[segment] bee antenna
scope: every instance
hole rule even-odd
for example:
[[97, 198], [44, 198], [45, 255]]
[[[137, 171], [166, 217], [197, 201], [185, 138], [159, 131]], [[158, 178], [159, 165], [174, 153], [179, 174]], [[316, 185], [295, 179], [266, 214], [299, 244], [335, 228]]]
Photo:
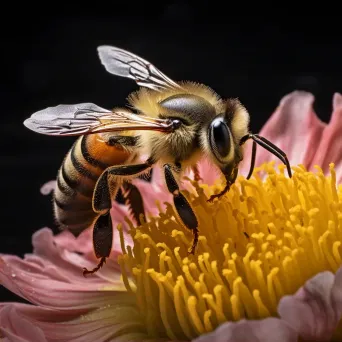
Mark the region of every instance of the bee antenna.
[[279, 148], [272, 143], [267, 139], [257, 134], [254, 134], [250, 133], [242, 137], [240, 141], [240, 145], [243, 145], [247, 140], [252, 139], [253, 141], [251, 160], [251, 165], [249, 173], [247, 177], [248, 180], [251, 176], [255, 166], [256, 154], [257, 144], [261, 146], [271, 153], [277, 157], [285, 164], [290, 178], [292, 177], [291, 167], [287, 157], [285, 153]]
[[254, 140], [253, 142], [252, 149], [251, 159], [251, 163], [249, 172], [246, 178], [249, 179], [251, 178], [255, 165], [256, 156], [257, 144]]

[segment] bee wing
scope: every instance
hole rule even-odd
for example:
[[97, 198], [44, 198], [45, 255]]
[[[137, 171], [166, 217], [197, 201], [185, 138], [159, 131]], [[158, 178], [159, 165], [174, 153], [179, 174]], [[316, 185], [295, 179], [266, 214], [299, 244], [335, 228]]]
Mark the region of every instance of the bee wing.
[[98, 52], [101, 62], [109, 73], [116, 75], [133, 79], [138, 85], [159, 91], [172, 88], [172, 89], [181, 87], [165, 75], [153, 65], [147, 61], [125, 50], [110, 46], [98, 46]]
[[70, 136], [83, 135], [104, 132], [124, 131], [135, 130], [153, 130], [165, 132], [172, 132], [173, 125], [171, 121], [167, 120], [151, 118], [143, 115], [137, 115], [128, 111], [121, 110], [111, 111], [100, 107], [92, 103], [81, 103], [83, 104], [65, 105], [61, 105], [46, 108], [35, 113], [29, 118], [24, 121], [24, 125], [31, 130], [45, 135], [66, 136]]

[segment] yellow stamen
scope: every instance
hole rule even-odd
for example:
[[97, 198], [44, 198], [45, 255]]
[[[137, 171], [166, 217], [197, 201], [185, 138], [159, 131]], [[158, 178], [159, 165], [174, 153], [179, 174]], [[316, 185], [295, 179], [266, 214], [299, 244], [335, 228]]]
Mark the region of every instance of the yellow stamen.
[[171, 205], [167, 204], [165, 212], [138, 227], [129, 224], [134, 246], [126, 246], [121, 226], [118, 227], [123, 255], [119, 259], [124, 284], [128, 291], [134, 295], [149, 336], [188, 340], [211, 331], [226, 321], [236, 321], [243, 318], [256, 319], [277, 315], [277, 305], [282, 296], [293, 293], [311, 277], [324, 270], [336, 271], [341, 263], [342, 215], [342, 187], [336, 187], [336, 176], [334, 165], [330, 164], [330, 176], [326, 177], [318, 166], [316, 172], [309, 172], [301, 165], [294, 167], [293, 179], [285, 177], [284, 166], [280, 166], [278, 174], [271, 163], [257, 169], [267, 171], [268, 175], [264, 180], [256, 173], [250, 181], [240, 176], [227, 194], [212, 203], [207, 202], [207, 198], [220, 190], [217, 185], [211, 187], [193, 182], [196, 193], [184, 192], [191, 203], [199, 220], [199, 244], [195, 255], [188, 255], [187, 251], [192, 239], [192, 232], [177, 224], [175, 212]]

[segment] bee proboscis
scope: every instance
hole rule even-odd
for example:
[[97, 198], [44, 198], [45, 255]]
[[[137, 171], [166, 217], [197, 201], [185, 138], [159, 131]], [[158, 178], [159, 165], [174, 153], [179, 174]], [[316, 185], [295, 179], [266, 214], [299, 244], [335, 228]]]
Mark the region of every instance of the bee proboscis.
[[[111, 251], [113, 232], [110, 211], [113, 199], [121, 188], [127, 202], [131, 207], [134, 216], [139, 223], [139, 215], [145, 215], [143, 200], [138, 190], [130, 181], [134, 178], [146, 173], [157, 165], [163, 168], [167, 189], [173, 196], [173, 203], [178, 221], [193, 233], [193, 240], [188, 252], [194, 254], [198, 241], [198, 220], [187, 199], [180, 190], [178, 184], [179, 178], [185, 169], [192, 168], [196, 178], [200, 177], [197, 170], [197, 163], [203, 157], [219, 168], [226, 180], [226, 184], [220, 193], [210, 196], [209, 202], [224, 195], [237, 178], [239, 164], [243, 157], [243, 144], [249, 139], [253, 140], [250, 171], [247, 178], [251, 177], [254, 168], [257, 144], [276, 155], [286, 166], [291, 178], [291, 169], [286, 154], [268, 140], [249, 131], [249, 114], [245, 107], [236, 99], [223, 100], [211, 89], [204, 85], [191, 82], [175, 82], [165, 75], [149, 62], [127, 51], [111, 46], [99, 46], [98, 51], [101, 62], [109, 73], [134, 80], [141, 88], [129, 96], [128, 100], [132, 110], [125, 108], [105, 109], [91, 103], [50, 107], [32, 114], [24, 123], [29, 129], [42, 134], [58, 136], [79, 136], [64, 160], [57, 176], [57, 184], [54, 194], [54, 209], [56, 220], [62, 228], [68, 229], [76, 235], [93, 225], [93, 244], [96, 257], [101, 260], [93, 270], [84, 269], [84, 275], [96, 272], [105, 262]], [[143, 162], [139, 161], [140, 156], [148, 156]]]

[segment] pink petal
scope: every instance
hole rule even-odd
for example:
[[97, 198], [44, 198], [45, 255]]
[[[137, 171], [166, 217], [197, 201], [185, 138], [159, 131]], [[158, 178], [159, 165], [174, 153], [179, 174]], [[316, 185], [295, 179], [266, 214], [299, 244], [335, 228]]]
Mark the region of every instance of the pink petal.
[[[51, 264], [43, 262], [44, 266], [43, 269], [33, 258], [30, 261], [11, 256], [0, 257], [0, 283], [11, 291], [24, 298], [32, 303], [46, 307], [64, 310], [81, 311], [87, 309], [93, 308], [110, 303], [115, 296], [116, 292], [124, 289], [119, 279], [114, 283], [110, 283], [100, 280], [96, 275], [92, 278], [86, 279], [80, 277], [76, 280], [77, 275], [68, 279], [68, 273], [57, 267]], [[108, 286], [113, 290], [105, 291], [100, 290]]]
[[144, 203], [146, 214], [148, 216], [154, 216], [158, 215], [159, 211], [156, 205], [157, 200], [163, 209], [164, 205], [164, 202], [171, 202], [172, 196], [167, 190], [164, 180], [164, 178], [160, 178], [160, 170], [157, 165], [153, 170], [153, 176], [151, 182], [142, 181], [138, 179], [133, 180], [132, 184], [136, 185], [141, 193]]
[[[197, 164], [200, 177], [202, 182], [208, 185], [214, 185], [215, 182], [220, 179], [221, 175], [221, 173], [218, 168], [214, 165], [213, 165], [211, 161], [206, 158], [202, 158]], [[185, 176], [191, 179], [194, 179], [194, 174], [191, 168], [189, 171], [185, 172]], [[185, 188], [189, 188], [186, 183]]]
[[153, 169], [151, 181], [152, 184], [156, 184], [160, 185], [163, 184], [164, 178], [163, 172], [161, 166], [157, 165], [159, 166], [154, 167]]
[[266, 318], [268, 319], [256, 320], [247, 320], [243, 319], [238, 322], [233, 322], [225, 323], [220, 326], [214, 331], [208, 334], [196, 338], [193, 342], [297, 342], [298, 336], [295, 331], [290, 328], [284, 321], [276, 318]]
[[214, 185], [215, 182], [220, 179], [221, 175], [220, 170], [219, 172], [218, 168], [211, 164], [212, 163], [208, 160], [204, 159], [198, 163], [198, 167], [199, 173], [203, 183], [210, 185]]
[[331, 272], [323, 272], [318, 274], [310, 280], [292, 296], [286, 296], [282, 298], [279, 304], [278, 309], [279, 314], [283, 320], [287, 321], [290, 326], [297, 331], [300, 336], [305, 340], [312, 341], [330, 341], [331, 338], [341, 317], [342, 311], [342, 268], [340, 268], [335, 277]]
[[[314, 99], [312, 94], [302, 91], [295, 91], [286, 96], [280, 101], [280, 105], [258, 134], [268, 139], [285, 152], [292, 165], [303, 164], [306, 166], [310, 166], [314, 157], [320, 142], [323, 131], [326, 124], [319, 120], [312, 107]], [[261, 147], [258, 146], [256, 162], [256, 167], [267, 161], [275, 160], [277, 164], [281, 163], [278, 158]], [[251, 142], [248, 142], [248, 148], [246, 148], [245, 156], [242, 165], [241, 172], [246, 175], [249, 169], [250, 161]]]
[[15, 308], [15, 304], [13, 305], [9, 304], [0, 308], [0, 338], [2, 333], [2, 335], [8, 338], [8, 341], [17, 342], [33, 342], [31, 341], [40, 342], [48, 342], [44, 335], [43, 331], [32, 322], [18, 314]]
[[[76, 239], [70, 232], [63, 232], [65, 245], [60, 244], [59, 235], [55, 237], [50, 229], [45, 228], [38, 231], [32, 236], [32, 242], [34, 249], [34, 254], [39, 257], [50, 262], [52, 264], [63, 270], [64, 273], [67, 272], [67, 277], [73, 280], [75, 275], [77, 280], [84, 280], [81, 270], [84, 267], [91, 268], [95, 266], [98, 261], [94, 256], [92, 244], [91, 230], [87, 230], [83, 235]], [[93, 279], [100, 278], [105, 282], [116, 282], [119, 276], [117, 272], [121, 269], [111, 256], [107, 261], [106, 265], [100, 271], [96, 273], [96, 277], [90, 277]], [[74, 241], [74, 250], [71, 249], [72, 241]], [[70, 249], [65, 248], [66, 244]], [[31, 256], [26, 256], [26, 258], [33, 257]], [[119, 240], [118, 235], [116, 240]], [[89, 252], [87, 256], [86, 252]]]
[[319, 145], [317, 151], [313, 160], [312, 161], [311, 166], [316, 164], [320, 166], [326, 174], [329, 173], [329, 163], [335, 163], [335, 168], [337, 172], [337, 180], [338, 182], [342, 180], [342, 148], [341, 150], [342, 142], [342, 97], [340, 94], [336, 93], [333, 100], [333, 111], [332, 116], [329, 123], [325, 128], [323, 133], [319, 141]]
[[[34, 234], [33, 239], [33, 243], [36, 254], [26, 255], [24, 259], [15, 256], [3, 255], [0, 259], [0, 283], [13, 292], [35, 304], [51, 308], [57, 308], [61, 310], [66, 310], [81, 311], [86, 309], [95, 308], [109, 303], [114, 299], [117, 292], [124, 291], [124, 287], [120, 278], [119, 268], [110, 259], [103, 269], [92, 276], [85, 279], [82, 274], [82, 267], [92, 268], [94, 263], [77, 254], [62, 248], [55, 243], [54, 244], [52, 232], [48, 229], [43, 229]], [[100, 291], [105, 288], [110, 288], [110, 290]]]
[[40, 192], [44, 195], [48, 195], [53, 191], [54, 191], [56, 184], [56, 180], [52, 180], [46, 183], [41, 187]]
[[147, 338], [144, 326], [135, 306], [131, 304], [125, 304], [122, 299], [118, 298], [116, 302], [85, 314], [81, 316], [68, 312], [61, 312], [24, 304], [14, 304], [12, 303], [0, 305], [0, 328], [5, 336], [11, 336], [10, 341], [28, 341], [32, 342], [55, 341], [72, 341], [76, 342], [89, 341], [97, 341], [95, 342], [108, 341], [133, 340], [140, 341]]

